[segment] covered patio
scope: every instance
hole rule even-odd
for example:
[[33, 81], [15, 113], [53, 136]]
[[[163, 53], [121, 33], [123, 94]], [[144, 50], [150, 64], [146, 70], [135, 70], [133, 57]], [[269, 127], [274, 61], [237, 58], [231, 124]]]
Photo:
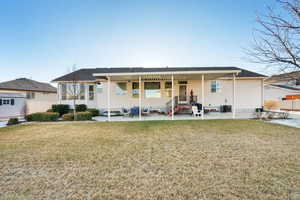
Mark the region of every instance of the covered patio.
[[[252, 113], [239, 113], [237, 117], [236, 108], [236, 77], [242, 70], [220, 70], [214, 71], [210, 70], [208, 71], [182, 71], [176, 72], [172, 71], [168, 72], [143, 72], [121, 73], [95, 73], [93, 74], [99, 81], [107, 83], [107, 116], [96, 117], [95, 120], [100, 121], [121, 121], [144, 120], [160, 120], [205, 119], [236, 118], [234, 117], [243, 118], [251, 118]], [[204, 82], [208, 80], [215, 80], [221, 77], [229, 77], [232, 81], [232, 98], [231, 113], [205, 113], [204, 111], [205, 107], [210, 102], [206, 102], [205, 93], [205, 86]], [[113, 116], [111, 102], [111, 83], [114, 82], [135, 82], [138, 87], [135, 88], [139, 104], [135, 105], [138, 109], [138, 116], [134, 117], [122, 116]], [[145, 97], [148, 93], [145, 88], [148, 83], [153, 83], [160, 81], [168, 81], [170, 84], [170, 96], [168, 102], [166, 102], [166, 115], [156, 114], [143, 115], [143, 109], [150, 105], [146, 101]], [[178, 106], [191, 106], [192, 102], [200, 104], [204, 109], [200, 109], [201, 115], [200, 117], [195, 117], [192, 115], [177, 115]], [[191, 91], [197, 91], [195, 95], [189, 95], [187, 89], [184, 89], [184, 83], [191, 80], [195, 81]], [[159, 95], [158, 100], [161, 98]]]

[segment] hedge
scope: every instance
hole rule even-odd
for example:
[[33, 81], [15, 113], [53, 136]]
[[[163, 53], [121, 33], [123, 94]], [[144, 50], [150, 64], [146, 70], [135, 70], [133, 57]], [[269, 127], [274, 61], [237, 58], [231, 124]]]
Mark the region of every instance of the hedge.
[[77, 113], [76, 114], [76, 120], [79, 121], [92, 120], [92, 114], [89, 112], [79, 112]]
[[52, 107], [52, 111], [55, 112], [59, 113], [59, 116], [62, 116], [64, 114], [69, 113], [70, 108], [68, 104], [53, 104]]
[[73, 113], [69, 113], [62, 115], [63, 120], [68, 121], [73, 121], [74, 120], [74, 116]]
[[77, 104], [75, 107], [76, 112], [85, 112], [87, 110], [87, 106], [84, 104]]
[[37, 112], [39, 113], [34, 113], [30, 114], [25, 117], [27, 121], [56, 121], [59, 117], [59, 113], [53, 112]]
[[[76, 119], [77, 121], [81, 121], [92, 120], [92, 114], [89, 112], [77, 112], [76, 115]], [[69, 114], [64, 114], [62, 117], [63, 119], [67, 121], [71, 121], [74, 120], [74, 114], [72, 113], [67, 113]]]
[[98, 109], [96, 109], [90, 108], [92, 109], [87, 109], [87, 111], [91, 113], [93, 117], [98, 116], [99, 116], [100, 113]]
[[19, 123], [19, 122], [18, 118], [10, 118], [8, 122], [7, 121], [7, 125], [14, 125]]

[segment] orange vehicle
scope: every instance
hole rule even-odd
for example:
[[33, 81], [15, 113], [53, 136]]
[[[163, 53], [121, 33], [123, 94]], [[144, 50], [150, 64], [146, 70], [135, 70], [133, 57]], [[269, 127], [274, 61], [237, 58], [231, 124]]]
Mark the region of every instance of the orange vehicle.
[[286, 100], [295, 100], [300, 99], [300, 94], [296, 94], [298, 95], [286, 95]]

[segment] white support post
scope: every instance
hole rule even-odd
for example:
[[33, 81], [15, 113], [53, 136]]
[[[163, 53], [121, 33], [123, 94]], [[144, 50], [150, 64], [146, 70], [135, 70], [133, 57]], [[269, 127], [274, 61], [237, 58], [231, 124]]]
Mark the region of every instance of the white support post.
[[172, 87], [171, 94], [172, 92], [171, 96], [172, 100], [171, 98], [172, 105], [171, 110], [172, 117], [172, 120], [174, 120], [174, 76], [173, 73], [171, 78], [172, 82]]
[[262, 79], [261, 86], [261, 105], [263, 109], [264, 106], [264, 79]]
[[204, 119], [204, 99], [205, 101], [204, 96], [204, 74], [202, 74], [201, 89], [201, 93], [202, 103], [201, 101], [202, 107], [202, 111], [201, 118]]
[[232, 110], [232, 118], [235, 118], [236, 112], [236, 77], [234, 73], [233, 75], [233, 98], [232, 103], [233, 101]]
[[108, 116], [108, 121], [111, 121], [111, 115], [110, 100], [110, 88], [111, 90], [110, 86], [111, 82], [110, 77], [108, 77], [107, 88], [107, 110], [108, 114], [107, 112]]
[[142, 120], [142, 106], [141, 108], [142, 104], [142, 92], [141, 87], [142, 89], [141, 80], [141, 76], [139, 76], [139, 120]]
[[89, 84], [84, 84], [85, 92], [85, 102], [86, 106], [88, 106], [89, 96]]
[[62, 89], [61, 84], [62, 83], [58, 83], [57, 92], [58, 96], [58, 100], [59, 104], [61, 104], [62, 96], [61, 89], [62, 91], [61, 87]]

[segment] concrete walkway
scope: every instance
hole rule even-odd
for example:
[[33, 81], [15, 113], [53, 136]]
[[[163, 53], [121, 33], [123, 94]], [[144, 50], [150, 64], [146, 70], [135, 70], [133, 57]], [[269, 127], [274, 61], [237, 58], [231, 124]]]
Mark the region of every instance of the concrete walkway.
[[300, 112], [289, 112], [289, 119], [283, 120], [272, 120], [269, 122], [290, 126], [298, 128], [300, 128]]
[[[232, 119], [232, 113], [209, 113], [204, 115], [204, 119]], [[144, 121], [159, 120], [171, 120], [171, 117], [166, 115], [158, 114], [151, 114], [148, 116], [142, 116], [142, 120]], [[117, 116], [111, 116], [111, 121], [139, 121], [139, 117]], [[191, 115], [175, 115], [174, 118], [174, 120], [200, 120], [203, 118], [199, 117], [195, 117]], [[254, 117], [253, 113], [236, 113], [236, 119], [247, 119], [252, 118]], [[104, 116], [99, 116], [92, 118], [97, 121], [108, 121], [108, 117]]]

